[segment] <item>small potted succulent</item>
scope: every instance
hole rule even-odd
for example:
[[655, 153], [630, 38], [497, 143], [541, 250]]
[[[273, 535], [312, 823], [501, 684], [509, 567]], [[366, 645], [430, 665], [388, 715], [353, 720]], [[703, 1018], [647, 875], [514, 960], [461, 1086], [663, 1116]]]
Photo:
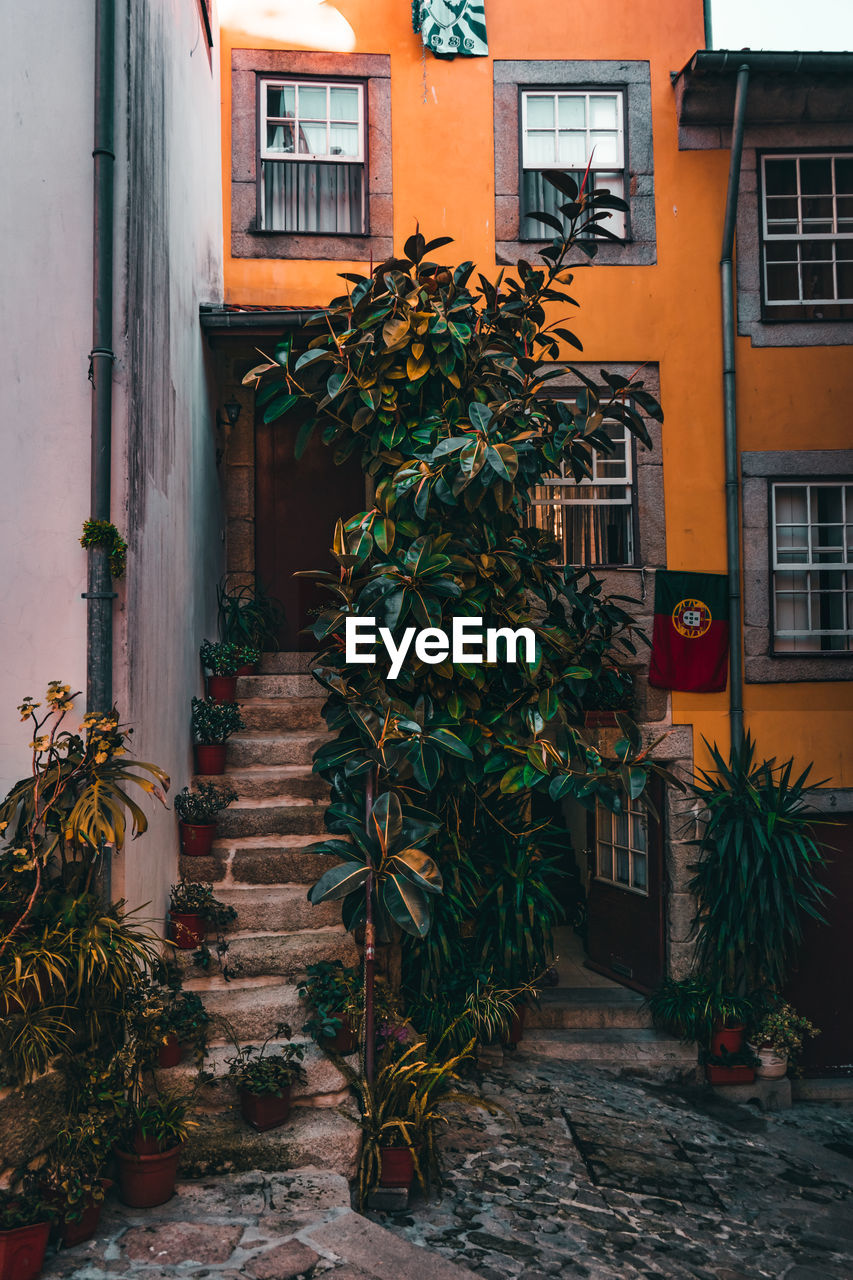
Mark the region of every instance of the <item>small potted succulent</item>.
[[228, 738], [245, 727], [236, 702], [217, 702], [210, 698], [204, 699], [192, 698], [192, 731], [195, 742], [198, 772], [207, 775], [221, 775], [225, 772], [226, 744]]
[[114, 1149], [118, 1168], [119, 1192], [123, 1203], [132, 1207], [152, 1207], [166, 1202], [174, 1194], [179, 1158], [189, 1129], [196, 1123], [187, 1119], [189, 1099], [173, 1095], [162, 1094], [149, 1097], [128, 1098], [125, 1103], [123, 1145]]
[[788, 1069], [789, 1061], [795, 1059], [801, 1051], [805, 1038], [820, 1035], [819, 1030], [806, 1018], [798, 1014], [791, 1004], [782, 1002], [764, 1014], [754, 1025], [747, 1047], [757, 1058], [756, 1076], [763, 1079], [774, 1079], [784, 1077]]
[[359, 1026], [363, 1015], [363, 985], [359, 966], [345, 967], [340, 960], [329, 962], [324, 961], [307, 967], [307, 976], [298, 989], [300, 998], [311, 1007], [312, 1013], [304, 1025], [304, 1030], [313, 1037], [321, 1047], [331, 1052], [346, 1055], [355, 1051], [358, 1045]]
[[35, 1280], [41, 1273], [51, 1225], [51, 1218], [56, 1212], [54, 1207], [47, 1202], [37, 1188], [28, 1185], [12, 1191], [0, 1191], [0, 1280]]
[[302, 1062], [305, 1052], [304, 1045], [290, 1043], [278, 1046], [273, 1052], [267, 1052], [274, 1039], [281, 1038], [290, 1039], [292, 1029], [286, 1024], [279, 1024], [259, 1049], [251, 1045], [240, 1048], [238, 1044], [236, 1055], [228, 1060], [228, 1075], [239, 1090], [242, 1117], [257, 1131], [264, 1131], [280, 1125], [288, 1118], [291, 1107], [291, 1088], [294, 1083], [306, 1083], [306, 1075]]
[[192, 790], [186, 786], [174, 797], [174, 807], [179, 819], [179, 830], [182, 853], [187, 856], [209, 856], [217, 829], [217, 815], [239, 797], [231, 788], [220, 787], [210, 782], [201, 782]]
[[172, 941], [179, 950], [192, 950], [202, 947], [209, 927], [222, 928], [237, 918], [236, 909], [221, 902], [215, 898], [211, 884], [183, 880], [170, 888], [170, 930]]
[[235, 699], [237, 677], [245, 667], [251, 669], [258, 662], [260, 655], [258, 649], [246, 644], [213, 642], [204, 640], [200, 648], [200, 658], [203, 668], [211, 673], [207, 679], [208, 696], [219, 702], [231, 702]]

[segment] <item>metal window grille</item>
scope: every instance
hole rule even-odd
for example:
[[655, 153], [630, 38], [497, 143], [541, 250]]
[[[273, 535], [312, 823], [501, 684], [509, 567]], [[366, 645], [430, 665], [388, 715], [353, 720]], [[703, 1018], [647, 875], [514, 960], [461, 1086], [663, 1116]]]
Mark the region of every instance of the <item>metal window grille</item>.
[[823, 482], [779, 483], [772, 485], [774, 650], [778, 652], [853, 651], [853, 507], [853, 484]]
[[769, 313], [775, 308], [809, 308], [819, 305], [853, 304], [853, 154], [812, 153], [762, 156], [762, 235], [764, 300]]
[[318, 232], [332, 234], [361, 234], [365, 231], [364, 184], [365, 150], [364, 93], [362, 84], [341, 82], [325, 83], [270, 79], [260, 82], [260, 204], [262, 229], [285, 232]]
[[[521, 238], [542, 240], [550, 235], [545, 225], [525, 216], [534, 210], [550, 213], [567, 224], [558, 207], [567, 199], [542, 176], [541, 170], [556, 169], [570, 172], [579, 187], [590, 164], [589, 182], [595, 190], [606, 188], [615, 196], [625, 199], [625, 146], [623, 122], [623, 97], [621, 92], [571, 91], [523, 91], [521, 101], [522, 127]], [[612, 211], [603, 225], [613, 234], [623, 238], [626, 234], [626, 218], [623, 212]]]
[[626, 810], [615, 814], [599, 803], [596, 807], [596, 877], [642, 896], [648, 896], [648, 821], [645, 809], [631, 801]]

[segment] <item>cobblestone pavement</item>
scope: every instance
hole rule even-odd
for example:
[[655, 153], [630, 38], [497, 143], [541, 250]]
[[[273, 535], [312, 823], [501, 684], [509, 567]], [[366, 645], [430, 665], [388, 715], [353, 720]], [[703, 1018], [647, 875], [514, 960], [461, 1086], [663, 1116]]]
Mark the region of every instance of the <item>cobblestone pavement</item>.
[[444, 1141], [447, 1175], [442, 1197], [415, 1201], [407, 1213], [370, 1215], [412, 1242], [423, 1245], [490, 1280], [541, 1280], [552, 1276], [618, 1280], [651, 1277], [696, 1278], [700, 1280], [853, 1280], [853, 1107], [837, 1103], [797, 1103], [790, 1111], [767, 1115], [724, 1101], [701, 1087], [681, 1090], [523, 1053], [523, 1049], [490, 1072], [482, 1087], [484, 1095], [498, 1100], [516, 1120], [472, 1111], [460, 1127], [454, 1122]]

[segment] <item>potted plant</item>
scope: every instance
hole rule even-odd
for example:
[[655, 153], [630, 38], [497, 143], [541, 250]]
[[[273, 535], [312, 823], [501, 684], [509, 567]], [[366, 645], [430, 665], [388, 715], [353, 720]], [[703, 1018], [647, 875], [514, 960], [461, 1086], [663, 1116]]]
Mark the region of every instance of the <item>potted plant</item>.
[[753, 999], [719, 991], [703, 978], [693, 976], [683, 980], [665, 979], [647, 999], [646, 1004], [658, 1029], [677, 1035], [684, 1043], [697, 1042], [706, 1068], [706, 1075], [711, 1083], [740, 1083], [753, 1078], [750, 1054], [743, 1047], [745, 1027], [753, 1012]]
[[234, 1057], [227, 1060], [229, 1077], [238, 1088], [242, 1117], [257, 1131], [262, 1132], [282, 1124], [288, 1118], [291, 1107], [291, 1088], [294, 1083], [306, 1083], [306, 1075], [302, 1062], [305, 1052], [304, 1045], [289, 1043], [278, 1047], [272, 1052], [267, 1052], [275, 1037], [290, 1038], [291, 1030], [287, 1024], [279, 1024], [258, 1049], [254, 1045], [236, 1046], [237, 1051]]
[[183, 880], [170, 888], [170, 930], [175, 947], [182, 950], [192, 950], [203, 946], [209, 925], [222, 928], [238, 918], [236, 909], [215, 898], [211, 884]]
[[40, 1174], [43, 1195], [57, 1211], [60, 1239], [63, 1246], [70, 1247], [90, 1239], [97, 1229], [105, 1196], [112, 1184], [111, 1180], [104, 1177], [104, 1168], [114, 1141], [112, 1114], [104, 1109], [94, 1109], [71, 1117], [46, 1153]]
[[131, 1207], [152, 1207], [166, 1202], [174, 1193], [178, 1164], [182, 1147], [189, 1129], [195, 1122], [187, 1119], [188, 1099], [173, 1095], [161, 1094], [150, 1097], [128, 1098], [125, 1105], [124, 1146], [114, 1149], [118, 1169], [119, 1191], [122, 1202]]
[[127, 1001], [126, 1010], [127, 1027], [143, 1065], [168, 1068], [178, 1065], [187, 1051], [193, 1050], [197, 1058], [203, 1057], [207, 1044], [207, 1031], [210, 1018], [198, 994], [177, 988], [155, 984], [142, 977]]
[[200, 648], [200, 658], [203, 668], [211, 673], [207, 679], [208, 696], [218, 702], [230, 702], [235, 699], [237, 675], [245, 668], [252, 668], [259, 658], [259, 651], [250, 645], [227, 642], [212, 642], [205, 639]]
[[304, 1030], [314, 1038], [321, 1047], [331, 1052], [346, 1055], [355, 1051], [358, 1045], [359, 1026], [363, 1013], [363, 987], [361, 969], [357, 966], [345, 967], [340, 960], [329, 962], [324, 961], [307, 967], [307, 978], [298, 987], [299, 996], [312, 1008], [312, 1016], [304, 1023]]
[[186, 786], [175, 795], [174, 806], [179, 819], [179, 830], [182, 854], [189, 856], [209, 856], [216, 833], [216, 819], [218, 814], [239, 797], [231, 788], [221, 787], [209, 782], [199, 782], [193, 790]]
[[245, 727], [236, 702], [217, 702], [211, 699], [192, 698], [192, 731], [196, 746], [197, 766], [200, 774], [221, 775], [225, 770], [226, 739]]
[[0, 1192], [0, 1280], [35, 1280], [41, 1272], [51, 1224], [51, 1216], [55, 1211], [35, 1189], [23, 1188], [14, 1192]]
[[804, 1038], [821, 1034], [808, 1019], [800, 1015], [788, 1002], [781, 1002], [767, 1012], [755, 1023], [747, 1046], [758, 1060], [756, 1075], [763, 1079], [774, 1079], [783, 1077], [787, 1072], [789, 1061], [795, 1059], [801, 1051]]
[[[260, 583], [242, 585], [229, 589], [226, 577], [217, 588], [218, 616], [218, 627], [221, 640], [255, 650], [274, 650], [278, 648], [278, 635], [284, 620], [284, 613], [280, 603], [269, 595]], [[237, 675], [251, 673], [241, 668]]]

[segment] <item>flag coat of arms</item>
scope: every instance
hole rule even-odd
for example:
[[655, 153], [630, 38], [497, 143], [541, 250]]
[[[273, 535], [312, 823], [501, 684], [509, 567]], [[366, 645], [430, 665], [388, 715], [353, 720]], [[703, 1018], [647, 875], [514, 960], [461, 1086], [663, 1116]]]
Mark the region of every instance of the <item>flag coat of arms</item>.
[[687, 692], [717, 692], [725, 689], [727, 681], [729, 636], [727, 575], [658, 570], [656, 574], [654, 617], [649, 683], [655, 687]]

